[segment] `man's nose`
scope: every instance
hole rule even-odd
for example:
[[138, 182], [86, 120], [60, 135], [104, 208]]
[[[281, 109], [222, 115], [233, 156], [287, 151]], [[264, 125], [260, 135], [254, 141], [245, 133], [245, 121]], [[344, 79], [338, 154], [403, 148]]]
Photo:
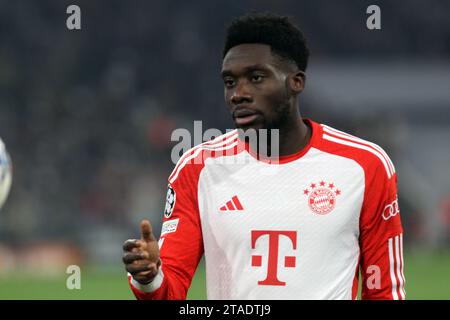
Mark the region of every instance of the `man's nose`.
[[248, 84], [244, 81], [240, 81], [236, 86], [236, 87], [231, 97], [231, 103], [235, 105], [243, 103], [249, 103], [252, 101], [252, 97], [249, 91]]

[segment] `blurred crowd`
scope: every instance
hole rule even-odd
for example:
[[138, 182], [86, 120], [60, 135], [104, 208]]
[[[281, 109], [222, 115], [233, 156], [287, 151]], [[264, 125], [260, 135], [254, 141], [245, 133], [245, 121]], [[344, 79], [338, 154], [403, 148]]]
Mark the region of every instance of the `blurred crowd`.
[[[14, 167], [14, 177], [11, 195], [0, 214], [0, 242], [20, 247], [40, 240], [75, 244], [94, 259], [107, 260], [119, 250], [121, 242], [127, 238], [138, 236], [138, 222], [145, 217], [152, 219], [158, 232], [165, 200], [166, 180], [174, 165], [170, 160], [171, 143], [170, 134], [176, 128], [191, 128], [194, 120], [203, 120], [203, 128], [231, 129], [232, 122], [224, 107], [222, 85], [219, 76], [224, 29], [233, 17], [255, 9], [290, 15], [306, 33], [311, 49], [311, 63], [318, 65], [323, 61], [332, 61], [336, 64], [354, 59], [370, 61], [400, 60], [406, 57], [419, 61], [446, 60], [450, 55], [450, 1], [376, 1], [382, 11], [382, 30], [369, 36], [365, 26], [367, 2], [363, 1], [259, 1], [91, 1], [0, 1], [0, 134], [10, 152]], [[370, 118], [347, 115], [333, 116], [316, 106], [324, 103], [320, 95], [309, 95], [302, 103], [302, 112], [309, 117], [353, 133], [361, 132], [387, 149], [396, 163], [396, 149]], [[404, 226], [410, 232], [409, 241], [421, 238], [423, 217], [407, 199], [409, 195], [400, 192], [400, 205], [404, 215]], [[71, 31], [66, 28], [66, 6], [77, 3], [81, 9], [81, 30]], [[448, 199], [442, 202], [443, 221], [450, 222]]]

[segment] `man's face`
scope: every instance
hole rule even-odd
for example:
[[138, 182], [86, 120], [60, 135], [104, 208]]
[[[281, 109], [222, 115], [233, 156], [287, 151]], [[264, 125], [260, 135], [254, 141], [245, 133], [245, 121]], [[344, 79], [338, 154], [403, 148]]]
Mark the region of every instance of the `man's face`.
[[279, 128], [285, 123], [286, 119], [292, 111], [289, 102], [291, 96], [288, 89], [287, 79], [288, 73], [281, 60], [272, 54], [270, 46], [263, 44], [243, 44], [234, 47], [229, 50], [223, 60], [221, 76], [224, 82], [224, 89], [225, 99], [237, 128], [245, 129], [266, 129]]

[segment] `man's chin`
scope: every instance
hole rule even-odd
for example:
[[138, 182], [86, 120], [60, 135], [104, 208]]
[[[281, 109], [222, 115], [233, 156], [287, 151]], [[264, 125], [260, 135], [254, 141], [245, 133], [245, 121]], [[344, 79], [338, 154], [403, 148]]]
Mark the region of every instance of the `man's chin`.
[[258, 132], [261, 129], [265, 129], [263, 124], [259, 123], [257, 123], [246, 125], [237, 125], [235, 122], [235, 127], [240, 131], [247, 132], [254, 131]]

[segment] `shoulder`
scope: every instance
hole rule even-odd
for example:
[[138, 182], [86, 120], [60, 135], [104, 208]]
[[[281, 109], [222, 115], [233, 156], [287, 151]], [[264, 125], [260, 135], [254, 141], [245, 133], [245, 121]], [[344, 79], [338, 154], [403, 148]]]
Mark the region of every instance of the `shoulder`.
[[351, 159], [355, 161], [363, 168], [366, 175], [371, 176], [375, 175], [382, 176], [389, 179], [395, 175], [396, 171], [393, 163], [384, 149], [378, 145], [374, 143], [349, 134], [326, 125], [321, 124], [316, 126], [318, 127], [320, 136], [318, 140], [317, 146], [320, 150]]
[[169, 183], [172, 184], [181, 176], [188, 176], [191, 178], [197, 178], [204, 166], [206, 158], [215, 157], [219, 157], [227, 153], [227, 155], [235, 150], [238, 143], [238, 134], [237, 130], [232, 130], [213, 139], [195, 146], [182, 154], [169, 177]]

